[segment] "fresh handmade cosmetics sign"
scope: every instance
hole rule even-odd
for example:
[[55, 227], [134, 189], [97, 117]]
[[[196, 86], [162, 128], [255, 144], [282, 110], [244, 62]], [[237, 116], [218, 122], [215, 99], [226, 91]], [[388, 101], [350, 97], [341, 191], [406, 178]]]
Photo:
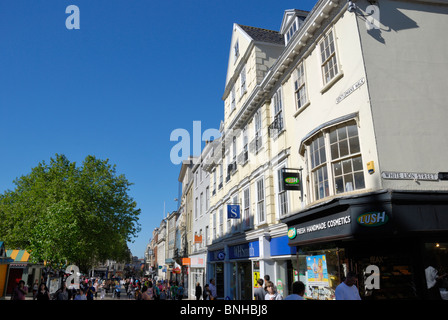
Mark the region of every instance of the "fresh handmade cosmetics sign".
[[331, 229], [340, 226], [347, 225], [351, 223], [351, 215], [347, 215], [339, 218], [331, 219], [317, 223], [307, 226], [293, 228], [289, 229], [288, 235], [289, 239], [293, 239], [298, 235], [302, 235], [328, 229]]

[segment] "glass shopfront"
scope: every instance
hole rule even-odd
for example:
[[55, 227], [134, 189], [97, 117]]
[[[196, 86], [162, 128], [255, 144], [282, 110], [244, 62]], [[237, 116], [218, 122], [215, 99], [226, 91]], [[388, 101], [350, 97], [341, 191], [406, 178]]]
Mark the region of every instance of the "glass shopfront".
[[232, 276], [230, 286], [230, 300], [252, 300], [252, 284], [251, 265], [251, 261], [242, 261], [238, 262], [232, 262]]
[[341, 279], [342, 275], [347, 271], [349, 262], [345, 258], [345, 250], [331, 246], [308, 246], [306, 247], [301, 247], [298, 253], [298, 279], [304, 283], [306, 288], [305, 294], [308, 299], [319, 300], [334, 300], [335, 298], [334, 292]]
[[436, 281], [435, 285], [437, 289], [435, 293], [431, 290], [432, 291], [427, 290], [429, 285], [430, 287], [432, 285], [430, 277], [430, 273], [426, 276], [427, 271], [429, 271], [433, 267], [436, 271], [438, 276], [440, 276], [448, 274], [448, 242], [444, 241], [432, 241], [424, 243], [424, 257], [425, 279], [426, 291], [425, 298], [428, 299], [448, 300], [448, 277], [442, 278]]
[[[344, 242], [305, 246], [299, 248], [298, 257], [299, 280], [306, 284], [306, 298], [316, 300], [335, 300], [335, 288], [344, 280], [348, 271], [354, 271], [358, 276], [357, 286], [362, 300], [405, 299], [417, 299], [417, 288], [415, 267], [419, 256], [418, 247], [415, 243], [410, 244], [405, 241], [391, 241], [382, 243], [360, 242]], [[414, 248], [414, 252], [407, 248]]]

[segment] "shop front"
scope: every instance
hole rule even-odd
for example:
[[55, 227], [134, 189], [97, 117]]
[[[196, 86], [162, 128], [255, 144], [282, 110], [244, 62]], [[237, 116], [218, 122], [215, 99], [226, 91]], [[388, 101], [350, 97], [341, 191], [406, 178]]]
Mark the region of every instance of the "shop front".
[[270, 276], [271, 280], [276, 286], [279, 293], [284, 297], [288, 296], [292, 291], [292, 283], [298, 280], [298, 269], [296, 255], [297, 251], [296, 247], [290, 247], [288, 244], [288, 235], [277, 237], [273, 237], [270, 241], [270, 257], [274, 264], [273, 272]]
[[[197, 284], [203, 289], [207, 281], [206, 276], [206, 254], [199, 254], [197, 255], [193, 255], [188, 258], [189, 274], [188, 294], [190, 299], [196, 299], [195, 292]], [[187, 263], [183, 263], [184, 265]]]
[[231, 268], [230, 288], [230, 292], [229, 296], [230, 300], [253, 300], [253, 287], [254, 285], [253, 280], [256, 276], [253, 270], [253, 259], [259, 258], [259, 241], [257, 240], [252, 242], [229, 246], [229, 260]]
[[[349, 270], [358, 273], [358, 288], [362, 299], [423, 299], [427, 296], [425, 270], [429, 263], [441, 273], [445, 273], [448, 268], [448, 193], [397, 192], [389, 190], [335, 199], [326, 203], [289, 216], [282, 221], [288, 225], [289, 246], [297, 248], [296, 257], [299, 279], [306, 284], [306, 295], [309, 299], [326, 300], [335, 299], [334, 292]], [[446, 284], [441, 283], [440, 290], [442, 298], [446, 296]]]
[[214, 250], [208, 252], [208, 268], [207, 275], [206, 284], [209, 284], [210, 279], [215, 279], [215, 287], [216, 285], [218, 299], [225, 299], [224, 291], [225, 285], [224, 278], [225, 280], [224, 273], [224, 266], [226, 262], [226, 252], [225, 248]]

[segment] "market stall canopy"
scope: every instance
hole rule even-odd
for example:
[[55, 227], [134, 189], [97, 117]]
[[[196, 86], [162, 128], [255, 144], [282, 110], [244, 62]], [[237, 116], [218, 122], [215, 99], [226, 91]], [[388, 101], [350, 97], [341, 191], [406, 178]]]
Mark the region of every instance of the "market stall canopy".
[[13, 262], [16, 263], [27, 263], [29, 259], [30, 254], [25, 250], [7, 250], [6, 253], [7, 256], [14, 260]]

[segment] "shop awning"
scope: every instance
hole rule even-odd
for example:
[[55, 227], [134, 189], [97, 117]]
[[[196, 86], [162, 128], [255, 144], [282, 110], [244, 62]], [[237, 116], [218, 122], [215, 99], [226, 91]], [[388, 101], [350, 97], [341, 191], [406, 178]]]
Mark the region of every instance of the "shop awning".
[[27, 263], [30, 255], [26, 250], [7, 250], [6, 253], [7, 256], [14, 260], [13, 262], [18, 263]]

